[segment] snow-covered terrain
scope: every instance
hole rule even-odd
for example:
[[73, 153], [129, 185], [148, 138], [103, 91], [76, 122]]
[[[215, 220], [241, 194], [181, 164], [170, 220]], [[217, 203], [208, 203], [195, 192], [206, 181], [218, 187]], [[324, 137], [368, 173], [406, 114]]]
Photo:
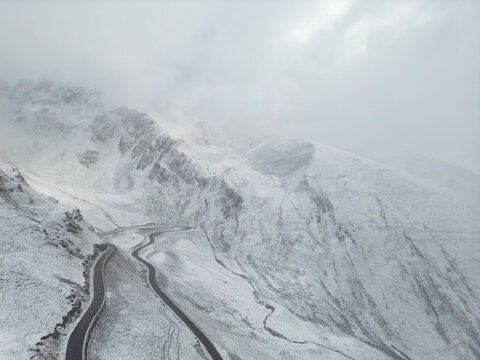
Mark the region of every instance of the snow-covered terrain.
[[402, 156], [394, 157], [390, 160], [396, 167], [414, 175], [425, 182], [430, 186], [434, 186], [450, 190], [467, 201], [474, 203], [480, 203], [480, 175], [469, 170], [443, 162], [419, 155], [406, 155]]
[[102, 313], [94, 329], [88, 349], [88, 359], [201, 359], [207, 356], [204, 350], [187, 327], [179, 321], [150, 289], [145, 279], [144, 268], [129, 255], [131, 250], [143, 240], [143, 235], [128, 231], [109, 236], [105, 239], [119, 246], [106, 268], [106, 278], [108, 297], [106, 307]]
[[90, 290], [89, 276], [91, 265], [100, 249], [93, 244], [101, 242], [84, 221], [78, 210], [65, 207], [52, 198], [48, 198], [33, 191], [15, 167], [4, 163], [0, 163], [0, 314], [0, 359], [40, 359], [60, 357], [63, 352], [67, 333], [72, 329], [72, 325], [86, 306], [90, 298]]
[[[142, 256], [155, 265], [161, 275], [157, 277], [158, 282], [178, 304], [198, 321], [210, 338], [219, 344], [226, 355], [224, 359], [316, 359], [320, 358], [337, 359], [347, 359], [348, 355], [336, 349], [346, 347], [352, 353], [360, 354], [366, 346], [362, 344], [356, 345], [348, 339], [315, 339], [310, 341], [304, 339], [308, 331], [299, 336], [296, 327], [303, 321], [275, 302], [266, 302], [258, 298], [255, 286], [246, 278], [232, 271], [217, 259], [203, 231], [199, 230], [177, 232], [168, 232], [157, 237], [154, 246], [143, 251]], [[372, 354], [371, 359], [382, 359], [382, 355]]]
[[172, 137], [153, 119], [145, 114], [124, 107], [105, 112], [95, 92], [56, 84], [22, 82], [15, 86], [2, 86], [0, 93], [4, 134], [9, 134], [0, 147], [0, 157], [16, 163], [41, 190], [78, 206], [93, 225], [103, 230], [151, 221], [169, 224], [187, 224], [200, 230], [171, 238], [148, 250], [148, 257], [168, 280], [168, 289], [232, 359], [284, 358], [421, 359], [471, 359], [480, 357], [480, 204], [466, 196], [395, 169], [351, 154], [317, 144], [277, 139], [248, 139], [218, 134], [203, 126], [193, 129], [183, 138]]

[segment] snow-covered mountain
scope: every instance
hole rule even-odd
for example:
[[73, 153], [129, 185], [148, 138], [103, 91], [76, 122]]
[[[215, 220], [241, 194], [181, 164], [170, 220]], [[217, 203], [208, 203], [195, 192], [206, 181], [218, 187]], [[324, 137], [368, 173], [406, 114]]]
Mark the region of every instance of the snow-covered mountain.
[[0, 289], [0, 359], [34, 359], [57, 358], [63, 353], [67, 333], [86, 306], [91, 296], [89, 278], [92, 263], [96, 256], [102, 249], [102, 245], [94, 245], [100, 242], [89, 225], [85, 223], [78, 209], [67, 208], [54, 199], [46, 197], [33, 191], [15, 167], [4, 163], [0, 163]]
[[[480, 205], [475, 202], [397, 170], [351, 154], [317, 144], [275, 139], [247, 139], [214, 133], [204, 126], [185, 139], [171, 137], [154, 119], [143, 113], [125, 108], [104, 111], [97, 94], [88, 90], [44, 82], [39, 84], [23, 82], [15, 86], [3, 85], [0, 89], [4, 135], [0, 157], [14, 162], [27, 173], [56, 189], [89, 198], [122, 220], [122, 226], [137, 222], [139, 218], [170, 224], [185, 224], [200, 228], [214, 251], [217, 264], [251, 284], [237, 291], [252, 291], [257, 303], [269, 313], [263, 323], [266, 334], [283, 342], [334, 349], [321, 355], [326, 358], [381, 359], [471, 359], [480, 357]], [[220, 337], [215, 341], [235, 356], [246, 359], [250, 356], [231, 349]], [[307, 358], [297, 352], [297, 356], [284, 350], [283, 358]], [[262, 348], [263, 342], [252, 338], [252, 347]]]
[[424, 180], [428, 184], [450, 190], [459, 196], [468, 201], [475, 203], [480, 203], [480, 175], [472, 171], [444, 162], [420, 155], [407, 155], [400, 157], [393, 157], [391, 161], [397, 167], [409, 173], [413, 174], [420, 179]]

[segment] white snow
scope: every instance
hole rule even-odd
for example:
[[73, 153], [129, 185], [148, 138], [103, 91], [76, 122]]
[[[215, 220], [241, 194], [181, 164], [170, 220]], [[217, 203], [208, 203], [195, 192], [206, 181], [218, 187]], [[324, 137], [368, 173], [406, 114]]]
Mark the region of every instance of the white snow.
[[[90, 95], [80, 95], [70, 102], [62, 101], [66, 93], [82, 94], [81, 90], [50, 90], [54, 85], [21, 84], [3, 91], [3, 102], [9, 103], [11, 117], [1, 118], [16, 129], [21, 151], [13, 153], [8, 145], [0, 147], [0, 157], [14, 160], [36, 189], [56, 197], [65, 204], [78, 206], [91, 224], [102, 230], [149, 222], [177, 225], [184, 224], [204, 229], [211, 246], [201, 231], [166, 236], [160, 244], [145, 253], [167, 277], [169, 291], [231, 357], [236, 354], [242, 358], [319, 358], [320, 345], [332, 348], [321, 350], [322, 358], [343, 358], [340, 352], [356, 359], [406, 357], [428, 359], [472, 359], [480, 354], [478, 314], [480, 310], [480, 203], [473, 201], [477, 178], [451, 169], [459, 178], [457, 184], [469, 185], [448, 187], [382, 164], [345, 152], [320, 145], [280, 139], [248, 139], [220, 134], [203, 126], [185, 139], [172, 138], [147, 115], [123, 108], [105, 112]], [[270, 311], [262, 303], [276, 307], [266, 322], [272, 333], [264, 328], [263, 321]], [[302, 343], [297, 344], [284, 340], [282, 336]], [[5, 219], [18, 213], [5, 212]]]
[[[87, 268], [81, 265], [88, 256], [93, 254], [92, 244], [98, 240], [85, 223], [76, 216], [71, 209], [62, 206], [52, 199], [35, 193], [23, 180], [19, 172], [11, 165], [0, 163], [0, 227], [1, 231], [0, 246], [0, 359], [14, 359], [37, 358], [37, 349], [45, 356], [55, 357], [60, 356], [62, 345], [67, 338], [63, 335], [71, 329], [71, 324], [79, 314], [67, 322], [65, 327], [58, 327], [59, 339], [51, 338], [42, 341], [41, 338], [54, 332], [56, 324], [62, 324], [62, 319], [72, 308], [76, 302], [86, 305], [90, 297], [82, 287], [89, 284], [82, 274]], [[72, 217], [67, 217], [67, 210]]]

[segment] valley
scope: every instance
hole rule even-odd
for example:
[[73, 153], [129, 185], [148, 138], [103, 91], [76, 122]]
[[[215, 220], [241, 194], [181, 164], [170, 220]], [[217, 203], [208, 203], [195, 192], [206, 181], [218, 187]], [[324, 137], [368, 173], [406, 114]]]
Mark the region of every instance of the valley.
[[[165, 132], [168, 126], [144, 113], [124, 107], [107, 110], [96, 91], [48, 82], [22, 82], [0, 88], [6, 114], [2, 118], [1, 160], [16, 166], [2, 165], [1, 201], [2, 245], [2, 301], [0, 331], [9, 344], [1, 355], [14, 359], [64, 356], [67, 339], [92, 298], [91, 267], [106, 242], [118, 247], [105, 266], [106, 303], [89, 337], [88, 359], [184, 359], [221, 358], [225, 360], [252, 359], [473, 359], [480, 355], [480, 271], [480, 209], [476, 191], [466, 195], [480, 183], [471, 173], [458, 180], [463, 193], [389, 166], [321, 144], [290, 139], [242, 137], [219, 133], [201, 124], [194, 124], [182, 139]], [[27, 302], [20, 312], [9, 312], [20, 293]], [[19, 326], [13, 335], [6, 330], [20, 320], [36, 329]], [[40, 304], [33, 299], [38, 290], [47, 294]], [[41, 315], [32, 323], [30, 313]]]

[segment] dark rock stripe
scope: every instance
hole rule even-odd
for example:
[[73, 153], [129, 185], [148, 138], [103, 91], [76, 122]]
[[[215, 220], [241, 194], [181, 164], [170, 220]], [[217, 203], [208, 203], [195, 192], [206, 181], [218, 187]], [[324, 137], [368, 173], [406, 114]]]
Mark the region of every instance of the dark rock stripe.
[[105, 303], [105, 292], [104, 269], [107, 262], [110, 257], [116, 249], [115, 245], [108, 244], [107, 251], [105, 251], [95, 265], [94, 270], [94, 286], [93, 299], [89, 307], [80, 320], [71, 334], [67, 344], [66, 355], [66, 360], [84, 360], [86, 357], [86, 352], [89, 336], [94, 324], [101, 312]]

